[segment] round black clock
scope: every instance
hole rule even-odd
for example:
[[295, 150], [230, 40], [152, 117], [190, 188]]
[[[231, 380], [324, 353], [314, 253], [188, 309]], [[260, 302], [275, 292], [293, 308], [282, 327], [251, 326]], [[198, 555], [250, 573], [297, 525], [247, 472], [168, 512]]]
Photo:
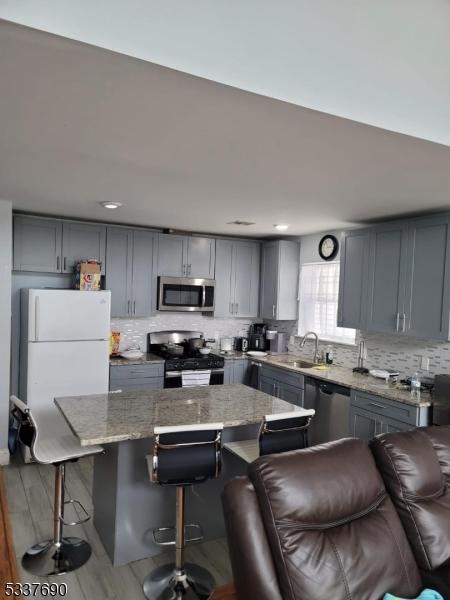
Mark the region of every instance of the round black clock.
[[337, 239], [334, 235], [328, 234], [323, 236], [319, 243], [319, 254], [321, 258], [328, 261], [333, 260], [336, 256], [338, 252], [339, 248], [339, 244]]

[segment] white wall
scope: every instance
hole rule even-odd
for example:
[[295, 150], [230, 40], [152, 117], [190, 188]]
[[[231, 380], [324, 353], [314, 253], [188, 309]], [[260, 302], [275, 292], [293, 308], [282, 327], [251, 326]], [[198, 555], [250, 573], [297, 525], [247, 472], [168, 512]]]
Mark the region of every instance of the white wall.
[[12, 204], [8, 201], [0, 200], [0, 464], [9, 461], [9, 455], [7, 450], [8, 428], [9, 396], [10, 370], [11, 303], [11, 279], [12, 257]]

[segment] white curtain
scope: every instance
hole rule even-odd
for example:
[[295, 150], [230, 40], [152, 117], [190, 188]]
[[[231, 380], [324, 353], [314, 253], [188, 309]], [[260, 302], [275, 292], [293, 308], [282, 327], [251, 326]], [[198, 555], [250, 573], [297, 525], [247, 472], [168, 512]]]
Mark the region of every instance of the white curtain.
[[321, 340], [326, 340], [334, 342], [351, 344], [355, 344], [355, 329], [337, 327], [337, 318], [340, 266], [339, 262], [330, 262], [328, 263], [309, 263], [301, 266], [299, 289], [299, 325], [298, 334], [302, 335], [311, 330], [316, 332]]

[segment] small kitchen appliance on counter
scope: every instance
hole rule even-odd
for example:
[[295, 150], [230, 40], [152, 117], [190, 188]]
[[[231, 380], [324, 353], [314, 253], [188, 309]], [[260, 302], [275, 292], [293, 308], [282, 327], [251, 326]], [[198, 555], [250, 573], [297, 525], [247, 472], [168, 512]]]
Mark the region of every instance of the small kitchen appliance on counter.
[[250, 325], [249, 338], [249, 350], [266, 351], [266, 332], [267, 328], [266, 324], [262, 323], [254, 324]]
[[247, 352], [249, 349], [249, 341], [247, 337], [235, 337], [234, 340], [234, 346], [236, 351], [239, 352]]
[[433, 425], [450, 425], [450, 374], [436, 374], [434, 380], [434, 392], [433, 397], [432, 420]]
[[272, 336], [270, 337], [269, 342], [269, 347], [268, 349], [271, 354], [278, 354], [287, 352], [287, 342], [285, 333], [274, 332]]
[[[224, 383], [224, 358], [213, 353], [203, 354], [199, 351], [203, 348], [197, 340], [204, 339], [203, 332], [178, 330], [176, 331], [165, 331], [148, 333], [148, 351], [165, 358], [165, 371], [164, 388], [171, 388], [182, 387], [183, 371], [211, 371], [209, 385], [219, 385]], [[181, 354], [177, 349], [177, 355], [172, 354], [174, 346], [184, 348]]]

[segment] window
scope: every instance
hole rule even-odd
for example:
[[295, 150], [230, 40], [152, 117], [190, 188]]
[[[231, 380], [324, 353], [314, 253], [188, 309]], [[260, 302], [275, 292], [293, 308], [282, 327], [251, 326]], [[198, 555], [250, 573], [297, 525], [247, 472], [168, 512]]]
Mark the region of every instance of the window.
[[353, 329], [337, 327], [337, 318], [340, 265], [338, 261], [327, 263], [309, 263], [301, 266], [300, 277], [298, 334], [303, 335], [308, 331], [315, 331], [320, 339], [340, 343], [355, 344], [356, 331]]

